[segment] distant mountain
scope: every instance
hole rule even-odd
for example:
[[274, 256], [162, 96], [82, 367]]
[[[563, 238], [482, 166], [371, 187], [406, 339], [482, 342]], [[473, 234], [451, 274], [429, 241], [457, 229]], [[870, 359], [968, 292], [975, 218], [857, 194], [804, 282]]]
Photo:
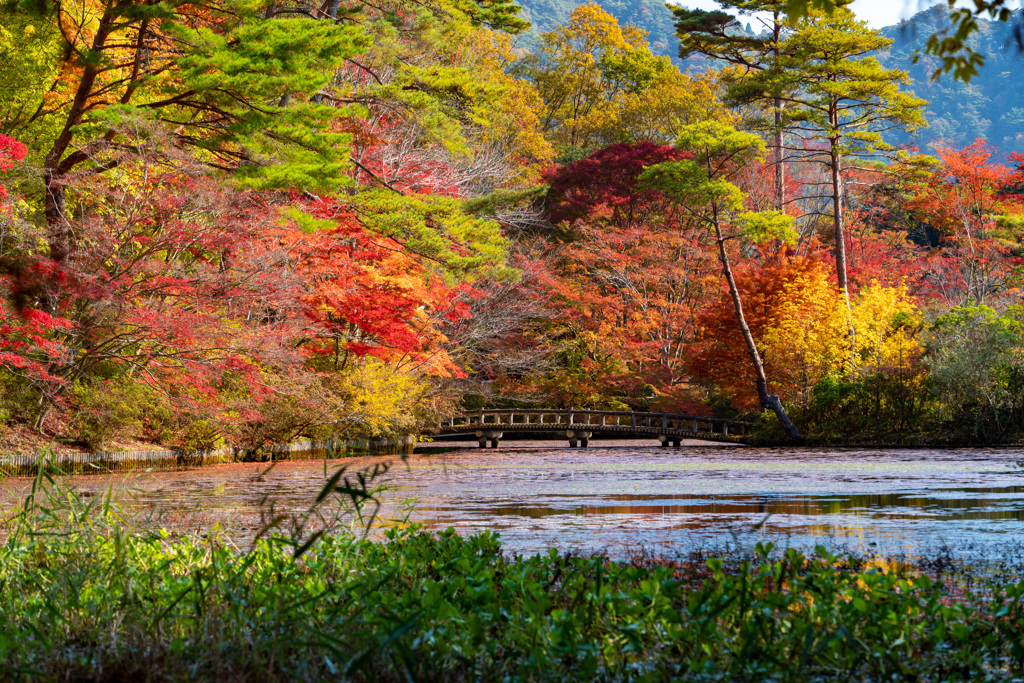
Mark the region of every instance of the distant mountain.
[[[980, 29], [968, 42], [972, 48], [985, 56], [986, 62], [969, 84], [955, 81], [950, 74], [944, 74], [937, 83], [930, 80], [939, 63], [934, 57], [924, 56], [916, 66], [912, 60], [914, 50], [922, 48], [930, 35], [950, 24], [944, 4], [920, 13], [898, 25], [882, 29], [883, 33], [894, 41], [891, 51], [878, 57], [887, 68], [897, 68], [908, 72], [912, 80], [910, 89], [929, 102], [925, 115], [931, 127], [919, 133], [916, 144], [925, 152], [941, 146], [963, 147], [982, 137], [1005, 153], [1024, 152], [1024, 58], [1014, 35], [1014, 27], [1000, 22], [979, 21]], [[912, 142], [908, 135], [898, 142]]]
[[[914, 137], [904, 135], [890, 141], [915, 145], [927, 153], [943, 146], [962, 147], [981, 137], [1004, 153], [1024, 152], [1024, 58], [1014, 36], [1013, 26], [998, 22], [979, 20], [980, 29], [967, 43], [986, 58], [986, 64], [968, 85], [955, 80], [948, 73], [937, 82], [931, 82], [931, 75], [938, 65], [938, 60], [925, 56], [915, 65], [912, 59], [915, 49], [922, 49], [929, 36], [950, 24], [944, 3], [924, 11], [897, 25], [881, 29], [882, 33], [894, 40], [891, 50], [878, 56], [884, 66], [908, 71], [912, 80], [909, 89], [928, 101], [927, 116], [930, 126]], [[631, 24], [646, 30], [654, 52], [671, 57], [685, 69], [702, 70], [714, 65], [705, 60], [692, 59], [679, 63], [671, 11], [659, 0], [599, 0], [599, 4], [624, 24]], [[572, 11], [580, 3], [573, 0], [518, 0], [524, 7], [523, 16], [534, 24], [530, 33], [520, 38], [519, 47], [528, 51], [536, 47], [536, 36], [565, 22]]]

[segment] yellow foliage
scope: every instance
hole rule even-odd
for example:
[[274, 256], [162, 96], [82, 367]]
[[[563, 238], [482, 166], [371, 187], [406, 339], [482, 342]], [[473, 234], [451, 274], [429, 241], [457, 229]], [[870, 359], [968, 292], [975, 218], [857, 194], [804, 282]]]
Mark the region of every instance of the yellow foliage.
[[806, 399], [816, 383], [825, 376], [840, 371], [849, 355], [848, 327], [840, 294], [831, 283], [825, 266], [820, 264], [816, 267], [799, 273], [785, 285], [771, 322], [762, 334], [763, 353], [772, 381], [779, 393], [789, 400], [795, 399], [799, 401]]
[[336, 378], [335, 393], [343, 399], [338, 424], [347, 428], [346, 432], [353, 436], [372, 437], [417, 433], [426, 407], [430, 405], [433, 387], [422, 373], [368, 356], [352, 366]]
[[691, 76], [680, 72], [669, 59], [652, 54], [646, 42], [646, 32], [631, 26], [621, 27], [613, 16], [594, 3], [576, 7], [567, 24], [541, 36], [539, 55], [525, 59], [516, 68], [534, 81], [543, 101], [540, 119], [542, 125], [561, 152], [584, 153], [613, 143], [650, 141], [665, 144], [673, 143], [681, 127], [709, 119], [728, 120], [732, 118], [719, 100], [716, 76], [709, 74]]
[[905, 284], [898, 287], [886, 287], [873, 280], [851, 303], [851, 313], [854, 332], [853, 356], [859, 370], [873, 371], [903, 366], [919, 356], [922, 350], [916, 339], [916, 334], [923, 323], [921, 312], [911, 299]]
[[[840, 293], [829, 280], [827, 269], [823, 265], [798, 274], [783, 287], [784, 295], [776, 302], [773, 317], [762, 333], [760, 339], [765, 362], [772, 382], [784, 398], [800, 402], [808, 398], [815, 384], [828, 375], [851, 375], [851, 358], [854, 364], [852, 374], [877, 372], [906, 365], [919, 357], [922, 350], [915, 336], [922, 323], [921, 313], [910, 297], [906, 286], [886, 287], [874, 281], [854, 298], [848, 313]], [[850, 333], [852, 314], [853, 339]]]
[[532, 183], [539, 182], [541, 168], [546, 167], [554, 158], [553, 148], [541, 131], [540, 114], [543, 102], [537, 89], [532, 83], [509, 73], [508, 67], [515, 59], [510, 36], [483, 29], [466, 30], [458, 50], [452, 55], [453, 65], [468, 70], [475, 74], [480, 83], [486, 83], [492, 88], [493, 96], [480, 98], [473, 105], [474, 119], [483, 126], [482, 131], [484, 138], [476, 141], [485, 153], [495, 151], [517, 162], [511, 166], [516, 175], [507, 180], [512, 183]]
[[604, 131], [604, 136], [609, 139], [634, 143], [647, 142], [662, 144], [674, 144], [683, 127], [710, 120], [719, 121], [730, 125], [735, 123], [736, 116], [728, 111], [719, 99], [720, 89], [716, 74], [712, 72], [695, 75], [684, 74], [673, 67], [661, 73], [646, 89], [640, 92], [623, 92], [616, 98], [614, 115], [610, 117], [612, 125], [610, 129]]

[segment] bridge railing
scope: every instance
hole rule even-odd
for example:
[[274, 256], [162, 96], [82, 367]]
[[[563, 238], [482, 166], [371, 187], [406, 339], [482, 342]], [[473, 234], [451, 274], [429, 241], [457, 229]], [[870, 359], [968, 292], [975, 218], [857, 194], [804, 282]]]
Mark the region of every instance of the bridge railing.
[[563, 410], [496, 409], [476, 411], [451, 417], [439, 426], [443, 429], [510, 426], [521, 427], [535, 425], [547, 428], [560, 426], [571, 427], [631, 427], [739, 435], [749, 433], [754, 425], [748, 422], [684, 414], [664, 413], [652, 413], [569, 409]]

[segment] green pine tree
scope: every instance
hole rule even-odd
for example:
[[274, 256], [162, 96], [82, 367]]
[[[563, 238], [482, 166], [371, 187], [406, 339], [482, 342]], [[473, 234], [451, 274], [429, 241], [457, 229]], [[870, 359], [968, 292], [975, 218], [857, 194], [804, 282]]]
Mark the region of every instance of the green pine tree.
[[795, 127], [798, 140], [824, 143], [824, 152], [805, 147], [789, 149], [791, 155], [798, 155], [807, 161], [824, 163], [829, 171], [837, 273], [840, 287], [848, 299], [847, 259], [845, 245], [844, 193], [843, 170], [849, 159], [882, 160], [906, 157], [883, 139], [883, 133], [897, 129], [912, 132], [927, 125], [922, 110], [927, 102], [900, 88], [909, 81], [906, 72], [883, 68], [873, 54], [888, 47], [891, 41], [861, 22], [848, 10], [840, 8], [831, 14], [812, 13], [797, 23], [787, 41], [787, 50], [775, 67], [753, 74], [744, 85], [753, 91], [779, 93], [786, 104], [786, 121]]
[[[778, 69], [781, 58], [786, 52], [790, 27], [785, 14], [788, 3], [784, 0], [722, 0], [719, 4], [725, 11], [717, 10], [709, 11], [668, 5], [675, 17], [680, 59], [698, 55], [733, 66], [721, 75], [726, 89], [723, 99], [730, 105], [769, 106], [772, 115], [770, 124], [762, 125], [756, 120], [751, 127], [769, 131], [773, 140], [772, 149], [776, 208], [781, 211], [785, 205], [784, 112], [785, 102], [782, 91], [751, 88], [746, 79], [748, 74]], [[745, 17], [755, 22], [751, 32], [745, 30], [740, 20]], [[765, 84], [782, 85], [775, 81], [758, 81]]]

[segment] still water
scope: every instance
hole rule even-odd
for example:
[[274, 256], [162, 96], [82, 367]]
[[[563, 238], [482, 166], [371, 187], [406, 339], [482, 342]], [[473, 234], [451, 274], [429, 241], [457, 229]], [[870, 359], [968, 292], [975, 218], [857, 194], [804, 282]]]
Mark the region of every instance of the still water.
[[[500, 532], [508, 551], [531, 553], [553, 548], [624, 555], [640, 548], [661, 555], [700, 549], [748, 548], [760, 540], [808, 550], [820, 542], [832, 548], [912, 556], [949, 548], [959, 557], [996, 558], [1018, 553], [1024, 541], [1024, 474], [1022, 449], [893, 450], [762, 449], [689, 442], [677, 450], [646, 441], [595, 442], [588, 450], [571, 449], [561, 442], [505, 442], [496, 450], [480, 450], [453, 443], [451, 453], [413, 456], [393, 467], [380, 516], [386, 521], [407, 512], [411, 519], [440, 530], [450, 526], [463, 533], [486, 529]], [[324, 485], [323, 461], [281, 463], [261, 477], [267, 465], [227, 465], [173, 472], [76, 476], [72, 484], [87, 495], [122, 486], [132, 488], [137, 508], [162, 512], [161, 524], [185, 530], [221, 523], [242, 543], [261, 526], [260, 513], [272, 499], [278, 509], [304, 510]], [[27, 491], [27, 479], [0, 482], [0, 504], [6, 509]], [[364, 459], [347, 462], [355, 468], [373, 461]]]

